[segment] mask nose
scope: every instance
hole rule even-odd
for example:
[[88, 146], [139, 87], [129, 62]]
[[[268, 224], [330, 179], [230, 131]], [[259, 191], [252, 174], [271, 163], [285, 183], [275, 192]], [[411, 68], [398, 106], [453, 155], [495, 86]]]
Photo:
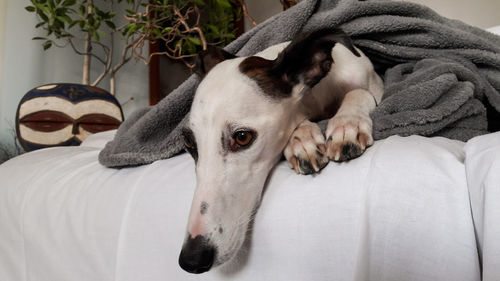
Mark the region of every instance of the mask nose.
[[179, 264], [181, 268], [188, 272], [193, 273], [199, 274], [208, 271], [212, 267], [215, 257], [216, 250], [214, 246], [212, 246], [206, 238], [200, 235], [196, 236], [193, 240], [189, 234], [188, 239], [183, 246], [179, 258]]

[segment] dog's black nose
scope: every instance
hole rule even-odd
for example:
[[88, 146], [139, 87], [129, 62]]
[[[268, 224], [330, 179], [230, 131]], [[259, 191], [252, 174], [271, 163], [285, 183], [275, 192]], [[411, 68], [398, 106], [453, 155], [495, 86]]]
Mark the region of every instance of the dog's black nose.
[[179, 264], [181, 268], [188, 272], [193, 273], [199, 274], [208, 271], [212, 267], [215, 257], [216, 251], [214, 246], [212, 246], [206, 238], [200, 235], [196, 236], [193, 240], [190, 235], [188, 239], [183, 246], [179, 258]]

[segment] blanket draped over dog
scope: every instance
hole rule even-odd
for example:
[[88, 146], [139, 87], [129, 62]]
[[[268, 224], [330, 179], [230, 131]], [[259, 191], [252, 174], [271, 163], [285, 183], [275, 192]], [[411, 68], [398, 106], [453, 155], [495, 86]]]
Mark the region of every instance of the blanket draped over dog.
[[[372, 113], [374, 139], [381, 139], [396, 134], [404, 136], [415, 134], [426, 136], [443, 136], [464, 141], [478, 135], [487, 133], [487, 106], [495, 113], [500, 112], [500, 37], [486, 31], [440, 16], [430, 9], [410, 2], [339, 0], [304, 0], [295, 6], [271, 18], [247, 32], [226, 47], [227, 51], [242, 56], [252, 55], [272, 45], [290, 40], [299, 33], [312, 31], [320, 28], [339, 27], [351, 36], [356, 46], [363, 50], [384, 80], [385, 92], [383, 100]], [[186, 122], [191, 103], [200, 78], [193, 75], [156, 105], [134, 112], [120, 127], [113, 141], [109, 142], [99, 155], [100, 162], [109, 167], [119, 167], [141, 165], [170, 157], [182, 151], [183, 145], [180, 129]]]

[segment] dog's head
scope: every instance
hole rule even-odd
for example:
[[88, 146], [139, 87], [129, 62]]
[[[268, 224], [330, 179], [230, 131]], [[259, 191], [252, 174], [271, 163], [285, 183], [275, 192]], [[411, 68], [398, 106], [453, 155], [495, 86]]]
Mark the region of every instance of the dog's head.
[[207, 271], [213, 266], [220, 265], [234, 257], [244, 241], [249, 224], [258, 206], [266, 179], [274, 165], [278, 162], [291, 134], [298, 124], [305, 118], [300, 109], [302, 97], [329, 72], [332, 63], [331, 50], [335, 43], [339, 42], [357, 53], [346, 35], [338, 30], [322, 30], [300, 36], [285, 47], [273, 61], [256, 56], [246, 57], [236, 57], [218, 48], [210, 48], [200, 55], [199, 67], [204, 77], [197, 90], [191, 109], [189, 123], [183, 132], [186, 150], [192, 155], [196, 163], [197, 186], [191, 208], [187, 229], [187, 236], [178, 261], [182, 268], [189, 272], [198, 273]]

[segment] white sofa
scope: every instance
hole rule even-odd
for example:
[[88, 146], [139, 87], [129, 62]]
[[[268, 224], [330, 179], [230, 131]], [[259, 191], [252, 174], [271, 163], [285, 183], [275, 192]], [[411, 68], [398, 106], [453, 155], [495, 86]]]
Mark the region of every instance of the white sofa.
[[233, 264], [201, 275], [186, 274], [177, 264], [195, 184], [193, 160], [185, 154], [145, 166], [118, 170], [105, 168], [97, 162], [97, 155], [106, 141], [112, 138], [113, 131], [92, 136], [79, 147], [63, 147], [35, 151], [13, 159], [0, 166], [0, 280], [18, 281], [25, 280], [100, 280], [120, 280], [353, 280], [481, 280], [481, 259], [484, 280], [499, 280], [500, 242], [497, 238], [500, 233], [500, 133], [481, 136], [464, 143], [443, 138], [403, 137], [394, 136], [375, 143], [364, 156], [346, 163], [330, 163], [318, 176], [298, 176], [282, 161], [274, 171], [255, 220], [252, 236]]

